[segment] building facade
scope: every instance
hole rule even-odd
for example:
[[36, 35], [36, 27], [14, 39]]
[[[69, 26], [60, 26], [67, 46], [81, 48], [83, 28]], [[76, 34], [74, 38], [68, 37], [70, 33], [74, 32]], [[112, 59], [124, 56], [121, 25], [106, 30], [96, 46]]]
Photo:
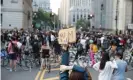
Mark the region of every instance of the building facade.
[[[94, 15], [95, 16], [93, 20], [93, 23], [96, 23], [93, 25], [97, 28], [101, 28], [115, 30], [118, 28], [118, 30], [123, 30], [123, 31], [127, 29], [128, 24], [132, 24], [133, 15], [132, 11], [133, 13], [133, 0], [92, 0], [93, 2], [92, 7]], [[98, 5], [95, 5], [96, 4]]]
[[37, 8], [40, 8], [47, 12], [51, 12], [53, 10], [51, 9], [50, 8], [50, 0], [33, 0], [33, 10]]
[[22, 28], [26, 29], [31, 27], [32, 23], [32, 0], [1, 0], [1, 28], [4, 29], [9, 29], [18, 28], [18, 29]]
[[59, 18], [61, 22], [62, 26], [71, 26], [69, 25], [74, 26], [76, 26], [76, 22], [81, 19], [89, 20], [88, 19], [88, 15], [92, 14], [91, 13], [91, 0], [62, 0], [59, 11]]

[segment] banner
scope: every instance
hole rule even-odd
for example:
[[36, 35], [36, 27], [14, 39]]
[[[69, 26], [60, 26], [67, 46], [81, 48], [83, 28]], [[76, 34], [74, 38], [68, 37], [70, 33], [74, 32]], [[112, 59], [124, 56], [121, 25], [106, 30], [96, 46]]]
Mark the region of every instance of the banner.
[[76, 29], [74, 28], [67, 28], [69, 29], [64, 29], [60, 30], [58, 36], [58, 40], [59, 44], [65, 44], [72, 43], [76, 42]]

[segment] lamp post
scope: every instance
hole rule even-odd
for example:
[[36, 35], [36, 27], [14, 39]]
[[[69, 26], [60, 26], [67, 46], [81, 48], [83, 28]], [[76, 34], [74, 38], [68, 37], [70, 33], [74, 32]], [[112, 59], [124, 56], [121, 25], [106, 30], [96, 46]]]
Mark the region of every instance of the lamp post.
[[54, 31], [55, 29], [55, 14], [53, 12], [51, 16], [52, 17], [54, 18], [53, 24], [54, 22]]
[[90, 24], [92, 30], [92, 24], [91, 26], [92, 21], [90, 20], [95, 16], [93, 14], [89, 14], [88, 17], [88, 22], [91, 21]]
[[103, 25], [103, 23], [102, 25], [103, 19], [103, 14], [104, 6], [102, 2], [101, 7], [101, 21], [100, 25], [102, 29]]
[[117, 0], [116, 7], [116, 20], [115, 18], [116, 22], [116, 35], [118, 35], [118, 18], [119, 14], [118, 10], [119, 6], [119, 0]]

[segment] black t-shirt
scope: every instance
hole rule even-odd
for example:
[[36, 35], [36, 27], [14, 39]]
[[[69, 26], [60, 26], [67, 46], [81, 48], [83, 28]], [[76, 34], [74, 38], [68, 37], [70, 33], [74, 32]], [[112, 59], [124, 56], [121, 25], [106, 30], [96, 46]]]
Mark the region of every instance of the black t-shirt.
[[33, 52], [39, 52], [39, 41], [35, 39], [34, 41], [33, 39], [33, 47], [32, 45], [33, 49]]

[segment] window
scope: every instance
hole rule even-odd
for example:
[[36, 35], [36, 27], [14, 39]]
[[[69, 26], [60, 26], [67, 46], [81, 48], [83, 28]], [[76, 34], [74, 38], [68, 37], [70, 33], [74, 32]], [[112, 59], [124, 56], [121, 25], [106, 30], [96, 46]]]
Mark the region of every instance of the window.
[[81, 17], [82, 19], [82, 15], [81, 13]]
[[18, 0], [11, 0], [11, 3], [18, 3]]
[[75, 18], [73, 18], [73, 22], [75, 22]]
[[1, 0], [1, 5], [3, 5], [3, 0]]
[[84, 19], [86, 19], [86, 13], [84, 16]]
[[2, 27], [3, 19], [3, 14], [1, 12], [1, 25]]
[[79, 15], [77, 15], [77, 21], [79, 19]]
[[75, 15], [73, 15], [73, 22], [75, 22]]

